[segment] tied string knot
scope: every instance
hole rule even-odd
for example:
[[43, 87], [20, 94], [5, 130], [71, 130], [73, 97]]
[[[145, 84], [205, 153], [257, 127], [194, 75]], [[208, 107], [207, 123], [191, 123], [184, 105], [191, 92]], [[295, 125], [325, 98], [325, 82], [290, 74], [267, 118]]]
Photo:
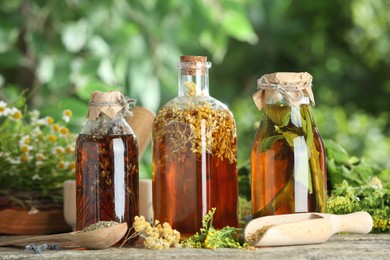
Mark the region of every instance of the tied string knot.
[[133, 115], [131, 109], [135, 106], [136, 100], [134, 99], [124, 97], [122, 94], [116, 91], [106, 92], [95, 91], [92, 95], [89, 104], [89, 109], [87, 117], [90, 119], [94, 119], [98, 117], [102, 112], [111, 118], [113, 118], [117, 113], [121, 112], [124, 117], [128, 117]]
[[[268, 74], [263, 76], [257, 80], [257, 87], [258, 91], [253, 95], [254, 102], [260, 111], [271, 97], [273, 102], [281, 101], [282, 97], [286, 100], [289, 105], [298, 106], [303, 98], [308, 96], [313, 105], [315, 105], [314, 96], [311, 89], [312, 83], [312, 78], [310, 74], [306, 73], [276, 73], [272, 74]], [[288, 81], [289, 77], [291, 77], [291, 82]]]

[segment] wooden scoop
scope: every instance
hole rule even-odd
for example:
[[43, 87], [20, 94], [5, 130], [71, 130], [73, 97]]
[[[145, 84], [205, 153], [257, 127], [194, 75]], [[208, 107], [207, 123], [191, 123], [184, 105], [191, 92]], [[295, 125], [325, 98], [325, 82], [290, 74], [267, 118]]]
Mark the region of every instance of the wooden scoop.
[[326, 242], [334, 233], [343, 232], [366, 234], [371, 231], [373, 223], [372, 217], [366, 212], [357, 212], [345, 215], [337, 215], [321, 213], [303, 213], [280, 215], [261, 217], [251, 220], [246, 226], [244, 231], [245, 239], [250, 245], [259, 247], [262, 246], [277, 246], [322, 243]]
[[127, 230], [127, 223], [125, 222], [120, 224], [108, 227], [101, 228], [91, 231], [84, 232], [78, 231], [67, 233], [58, 234], [41, 236], [37, 236], [28, 238], [11, 240], [5, 242], [1, 242], [0, 246], [14, 245], [21, 244], [25, 244], [42, 241], [48, 242], [52, 242], [71, 241], [81, 247], [84, 247], [90, 249], [104, 249], [109, 247], [113, 245], [119, 241], [125, 234]]
[[155, 113], [152, 111], [144, 107], [136, 107], [132, 109], [133, 115], [125, 119], [133, 130], [137, 139], [139, 160], [141, 158], [151, 139], [152, 134], [152, 130]]

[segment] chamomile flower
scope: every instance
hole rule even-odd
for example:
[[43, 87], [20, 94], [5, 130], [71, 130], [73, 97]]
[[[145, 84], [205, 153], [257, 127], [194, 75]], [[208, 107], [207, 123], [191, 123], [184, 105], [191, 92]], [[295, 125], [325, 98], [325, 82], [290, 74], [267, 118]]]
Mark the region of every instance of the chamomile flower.
[[66, 154], [72, 154], [76, 151], [75, 150], [74, 146], [69, 145], [65, 147], [65, 150]]
[[64, 121], [55, 122], [54, 116], [48, 115], [42, 116], [38, 110], [28, 110], [24, 100], [16, 101], [17, 107], [8, 104], [0, 99], [0, 127], [6, 128], [5, 134], [1, 140], [0, 159], [4, 177], [9, 179], [0, 186], [0, 191], [3, 187], [36, 187], [36, 192], [41, 195], [44, 193], [53, 186], [58, 186], [63, 183], [64, 178], [70, 178], [74, 176], [75, 168], [74, 155], [75, 140], [67, 137], [72, 135]]
[[64, 127], [63, 126], [60, 130], [61, 137], [62, 136], [68, 136], [69, 132], [68, 128]]
[[47, 125], [50, 125], [54, 123], [54, 119], [50, 116], [49, 116], [45, 117], [45, 118]]
[[32, 180], [35, 181], [43, 180], [42, 179], [42, 177], [37, 174], [36, 174], [32, 176]]
[[33, 147], [29, 145], [25, 144], [23, 144], [20, 146], [20, 150], [24, 153], [26, 154], [32, 150], [33, 150]]
[[31, 161], [32, 157], [29, 153], [23, 153], [20, 157], [20, 161], [23, 162], [27, 162]]
[[56, 146], [53, 151], [54, 154], [60, 155], [64, 153], [64, 148], [60, 146]]
[[23, 147], [21, 146], [26, 145], [30, 143], [31, 141], [31, 139], [29, 135], [25, 135], [27, 136], [23, 136], [20, 140], [19, 143], [19, 147]]
[[74, 170], [75, 168], [75, 164], [76, 163], [72, 162], [70, 163], [69, 163], [67, 168], [69, 169], [67, 170]]
[[31, 135], [37, 137], [35, 136], [40, 136], [42, 133], [41, 129], [39, 127], [35, 127], [31, 132]]
[[39, 119], [34, 123], [38, 126], [43, 126], [48, 125], [46, 118], [42, 119]]
[[67, 109], [63, 111], [63, 120], [68, 123], [70, 120], [71, 115], [72, 117], [72, 111], [68, 109]]
[[60, 131], [61, 127], [57, 124], [53, 124], [51, 128], [52, 130], [52, 131], [56, 132]]
[[57, 140], [57, 136], [53, 134], [52, 133], [49, 137], [49, 140], [53, 142], [55, 142]]
[[19, 109], [15, 108], [11, 108], [9, 111], [10, 119], [14, 121], [19, 121], [23, 118], [23, 114], [22, 113]]
[[35, 109], [29, 112], [31, 122], [35, 122], [39, 119], [40, 113], [38, 110]]
[[7, 103], [3, 101], [0, 101], [0, 117], [3, 116], [8, 116], [8, 115], [10, 111], [9, 107], [8, 109], [7, 107]]
[[15, 165], [21, 164], [21, 162], [20, 158], [16, 158], [6, 157], [6, 159], [10, 164]]
[[58, 161], [57, 164], [57, 168], [62, 170], [63, 169], [67, 169], [69, 167], [69, 163], [67, 162], [62, 161]]
[[36, 156], [36, 160], [38, 161], [42, 161], [47, 159], [47, 158], [44, 154], [40, 153], [37, 153]]
[[37, 153], [35, 156], [36, 161], [36, 165], [42, 165], [47, 158], [44, 154], [40, 153]]

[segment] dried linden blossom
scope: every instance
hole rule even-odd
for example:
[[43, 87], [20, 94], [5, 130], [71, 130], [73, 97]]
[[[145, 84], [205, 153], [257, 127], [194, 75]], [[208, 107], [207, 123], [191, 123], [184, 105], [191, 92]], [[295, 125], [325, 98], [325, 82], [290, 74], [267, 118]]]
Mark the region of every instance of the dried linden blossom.
[[[161, 250], [170, 248], [171, 246], [178, 247], [180, 246], [180, 233], [176, 230], [172, 229], [170, 225], [166, 222], [161, 225], [159, 221], [155, 220], [153, 227], [149, 222], [147, 222], [143, 216], [135, 216], [134, 221], [132, 228], [128, 230], [126, 237], [122, 245], [132, 238], [139, 236], [145, 239], [144, 246], [149, 249], [156, 249]], [[133, 229], [134, 233], [130, 235]]]

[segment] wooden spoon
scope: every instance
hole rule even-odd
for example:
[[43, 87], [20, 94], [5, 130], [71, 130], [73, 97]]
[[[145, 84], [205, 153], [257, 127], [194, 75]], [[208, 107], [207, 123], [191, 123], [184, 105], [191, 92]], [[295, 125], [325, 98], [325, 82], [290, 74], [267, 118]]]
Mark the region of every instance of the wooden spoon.
[[274, 246], [295, 245], [321, 243], [326, 242], [334, 233], [344, 232], [366, 234], [371, 231], [373, 224], [373, 218], [366, 212], [356, 212], [351, 214], [341, 215], [337, 215], [321, 213], [303, 213], [269, 216], [261, 217], [251, 220], [246, 226], [244, 232], [246, 241], [253, 246]]
[[91, 231], [84, 232], [78, 231], [67, 233], [58, 234], [41, 236], [37, 236], [28, 238], [11, 240], [4, 242], [0, 242], [0, 246], [14, 245], [19, 244], [26, 244], [34, 242], [43, 241], [54, 241], [58, 242], [63, 241], [71, 241], [81, 247], [84, 247], [90, 249], [104, 249], [109, 247], [113, 245], [119, 241], [125, 234], [127, 230], [127, 223], [125, 222], [120, 224], [108, 227], [104, 227]]

